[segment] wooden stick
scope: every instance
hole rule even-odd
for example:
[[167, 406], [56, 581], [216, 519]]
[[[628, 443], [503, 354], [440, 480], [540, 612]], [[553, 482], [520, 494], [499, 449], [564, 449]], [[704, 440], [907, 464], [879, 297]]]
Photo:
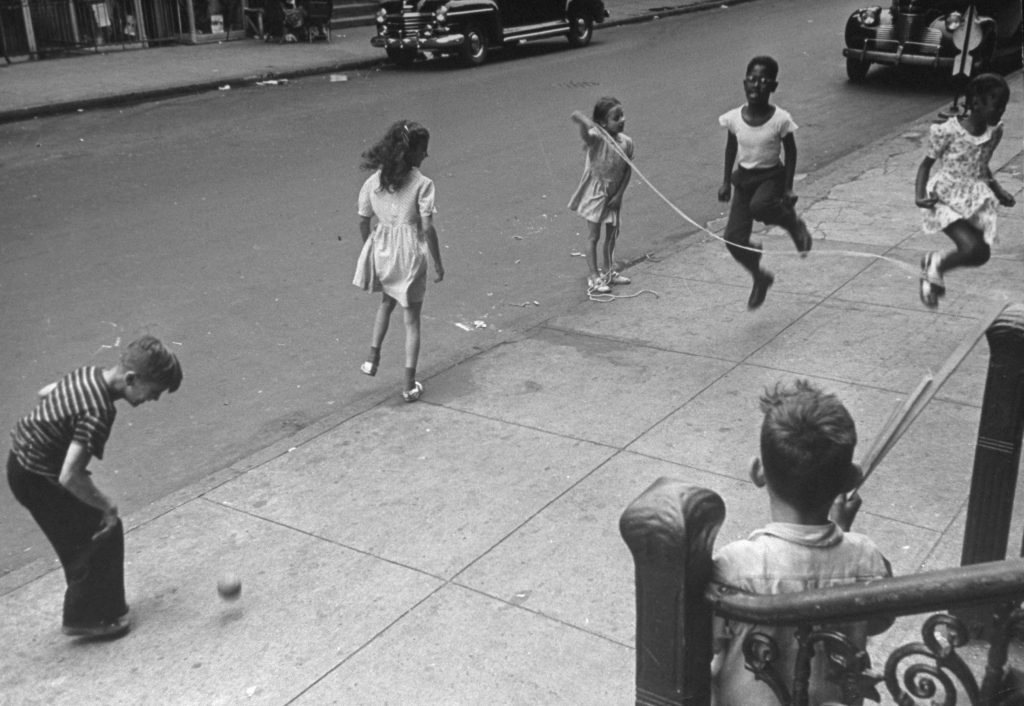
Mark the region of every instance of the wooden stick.
[[933, 374], [929, 371], [885, 425], [861, 462], [863, 476], [857, 487], [848, 494], [848, 498], [854, 497], [863, 484], [911, 425], [950, 376], [956, 370], [996, 318], [1007, 306], [1007, 302], [1002, 302], [986, 312], [977, 325], [962, 341], [944, 363], [937, 373]]

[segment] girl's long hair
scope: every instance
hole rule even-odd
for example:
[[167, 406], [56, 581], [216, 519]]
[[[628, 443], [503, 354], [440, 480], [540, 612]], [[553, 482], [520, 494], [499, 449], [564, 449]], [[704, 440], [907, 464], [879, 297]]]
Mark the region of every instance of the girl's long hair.
[[362, 154], [362, 168], [370, 170], [381, 170], [380, 183], [383, 190], [394, 192], [405, 183], [413, 166], [410, 161], [410, 154], [420, 148], [425, 146], [429, 139], [429, 131], [418, 123], [406, 120], [399, 120], [390, 126], [383, 138]]

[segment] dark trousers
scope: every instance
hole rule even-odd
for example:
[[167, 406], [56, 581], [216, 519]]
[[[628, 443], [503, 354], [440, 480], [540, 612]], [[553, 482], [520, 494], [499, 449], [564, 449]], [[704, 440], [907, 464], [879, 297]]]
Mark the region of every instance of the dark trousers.
[[102, 512], [78, 499], [54, 480], [24, 469], [12, 452], [7, 463], [8, 482], [16, 499], [27, 508], [55, 550], [62, 564], [67, 584], [63, 608], [63, 623], [78, 625], [116, 618], [127, 613], [124, 584], [124, 534], [121, 522], [100, 540], [94, 542], [91, 537], [100, 527]]
[[[760, 169], [746, 169], [740, 166], [733, 172], [731, 181], [733, 186], [729, 215], [724, 234], [728, 249], [733, 258], [754, 276], [759, 272], [761, 255], [759, 247], [750, 243], [754, 220], [770, 225], [780, 225], [792, 233], [796, 226], [797, 216], [792, 205], [783, 200], [785, 189], [785, 166], [779, 166]], [[743, 249], [752, 247], [756, 250]]]

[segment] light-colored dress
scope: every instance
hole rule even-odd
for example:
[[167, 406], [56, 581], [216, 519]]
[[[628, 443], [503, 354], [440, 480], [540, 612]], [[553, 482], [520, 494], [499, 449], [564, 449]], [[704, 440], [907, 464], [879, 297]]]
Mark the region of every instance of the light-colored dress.
[[940, 201], [931, 209], [922, 209], [924, 230], [929, 233], [939, 232], [955, 221], [965, 220], [981, 230], [987, 243], [993, 243], [996, 235], [996, 208], [998, 201], [986, 181], [988, 163], [1002, 136], [1002, 124], [987, 127], [981, 136], [971, 135], [954, 116], [943, 123], [931, 126], [927, 154], [930, 158], [941, 161], [941, 168], [931, 175], [927, 183], [927, 193], [935, 195]]
[[379, 169], [364, 182], [358, 198], [358, 214], [364, 217], [377, 216], [377, 224], [359, 254], [353, 284], [367, 291], [383, 292], [397, 301], [400, 306], [408, 307], [410, 303], [422, 302], [425, 297], [428, 253], [422, 222], [423, 217], [436, 214], [434, 183], [416, 168], [412, 168], [405, 183], [394, 192], [381, 189]]
[[[586, 157], [583, 173], [579, 184], [567, 207], [592, 223], [606, 223], [619, 226], [619, 209], [606, 208], [608, 197], [618, 192], [630, 174], [631, 168], [604, 138], [600, 129], [595, 127], [590, 129], [584, 146]], [[632, 160], [634, 148], [633, 140], [622, 132], [613, 138], [626, 155]]]

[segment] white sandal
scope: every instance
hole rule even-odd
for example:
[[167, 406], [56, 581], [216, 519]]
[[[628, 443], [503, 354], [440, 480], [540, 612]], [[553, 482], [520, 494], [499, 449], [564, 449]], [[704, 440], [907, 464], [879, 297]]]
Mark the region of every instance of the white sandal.
[[412, 390], [403, 391], [402, 395], [405, 402], [410, 403], [419, 400], [423, 391], [423, 385], [418, 381], [416, 381]]

